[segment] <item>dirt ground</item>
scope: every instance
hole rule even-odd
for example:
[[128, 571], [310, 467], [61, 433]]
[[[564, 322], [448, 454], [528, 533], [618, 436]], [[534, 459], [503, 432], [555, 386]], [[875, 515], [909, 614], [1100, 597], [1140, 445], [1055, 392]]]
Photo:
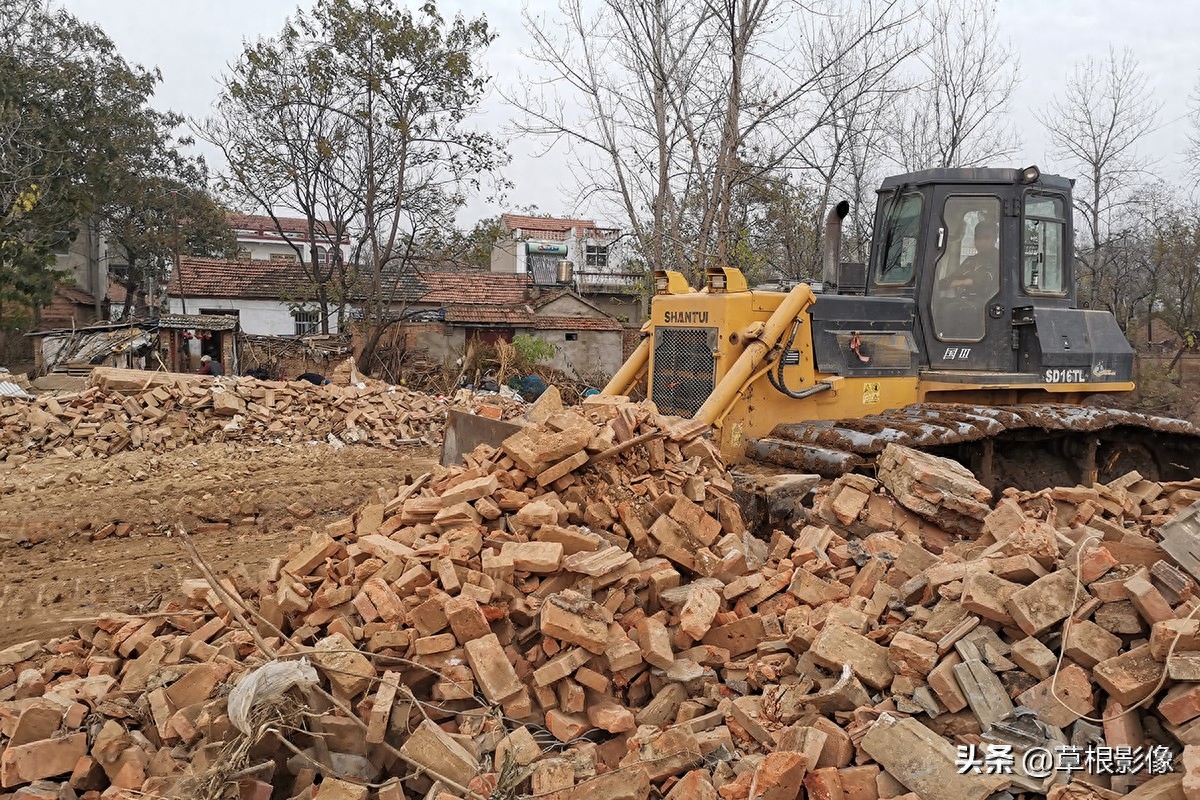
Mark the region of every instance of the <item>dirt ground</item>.
[[[126, 452], [105, 460], [45, 458], [17, 466], [0, 466], [0, 645], [61, 635], [107, 610], [134, 612], [152, 609], [185, 578], [201, 577], [177, 540], [166, 533], [183, 524], [207, 562], [221, 575], [243, 563], [254, 577], [267, 560], [304, 535], [294, 528], [319, 526], [354, 508], [380, 487], [393, 487], [432, 468], [438, 454], [430, 449], [387, 450], [350, 446], [335, 452], [327, 446], [263, 447], [195, 446], [163, 454]], [[316, 512], [308, 519], [297, 519], [286, 508], [299, 502]], [[110, 529], [115, 522], [119, 531], [93, 541], [92, 534]]]

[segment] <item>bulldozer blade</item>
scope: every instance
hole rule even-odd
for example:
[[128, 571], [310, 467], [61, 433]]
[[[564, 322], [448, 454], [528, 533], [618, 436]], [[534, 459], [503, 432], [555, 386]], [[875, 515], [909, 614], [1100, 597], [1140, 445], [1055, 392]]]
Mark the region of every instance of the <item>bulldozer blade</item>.
[[447, 415], [441, 460], [441, 466], [448, 466], [462, 464], [463, 455], [472, 452], [479, 444], [486, 444], [497, 447], [508, 437], [522, 429], [521, 425], [454, 410], [450, 410]]

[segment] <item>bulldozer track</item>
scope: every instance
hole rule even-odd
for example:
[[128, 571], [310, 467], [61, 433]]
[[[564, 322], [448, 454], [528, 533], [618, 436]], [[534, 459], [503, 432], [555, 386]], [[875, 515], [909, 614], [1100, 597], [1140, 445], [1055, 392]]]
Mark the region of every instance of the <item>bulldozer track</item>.
[[747, 455], [755, 460], [830, 477], [870, 467], [886, 446], [893, 443], [950, 456], [972, 468], [984, 483], [998, 489], [1045, 480], [1047, 471], [1059, 470], [1060, 477], [1079, 482], [1107, 479], [1136, 468], [1151, 479], [1187, 479], [1200, 472], [1200, 427], [1181, 420], [1142, 414], [1122, 409], [1058, 404], [1027, 404], [995, 407], [965, 404], [930, 403], [916, 404], [857, 419], [803, 421], [779, 424], [766, 437], [748, 442]]

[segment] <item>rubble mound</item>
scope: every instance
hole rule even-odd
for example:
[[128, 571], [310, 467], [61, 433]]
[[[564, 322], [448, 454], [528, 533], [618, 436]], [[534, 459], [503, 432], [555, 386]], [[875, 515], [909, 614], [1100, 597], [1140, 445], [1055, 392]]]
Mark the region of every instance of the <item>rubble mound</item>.
[[513, 418], [522, 412], [519, 404], [494, 395], [479, 395], [463, 390], [452, 398], [436, 398], [370, 379], [355, 384], [316, 386], [305, 381], [262, 381], [247, 377], [216, 379], [204, 376], [99, 368], [93, 370], [89, 387], [73, 396], [22, 398], [0, 397], [0, 461], [16, 461], [43, 454], [104, 456], [127, 450], [165, 451], [196, 443], [227, 442], [292, 444], [316, 441], [389, 447], [439, 444], [448, 408], [461, 408], [499, 418]]
[[[154, 615], [106, 615], [67, 639], [22, 644], [0, 651], [0, 786], [34, 797], [119, 797], [464, 798], [795, 800], [801, 798], [983, 800], [992, 796], [1179, 797], [1191, 789], [1200, 735], [1200, 632], [1195, 580], [1167, 551], [1195, 538], [1200, 482], [1159, 484], [1132, 473], [1107, 485], [1016, 493], [985, 504], [958, 467], [898, 448], [880, 480], [851, 474], [817, 488], [790, 529], [750, 534], [733, 499], [735, 485], [699, 426], [614, 398], [593, 398], [467, 457], [465, 465], [429, 473], [318, 529], [296, 528], [300, 540], [255, 577], [244, 571], [190, 581]], [[1026, 754], [1041, 751], [1128, 759], [1111, 771], [1036, 770]], [[943, 471], [967, 497], [941, 490]]]

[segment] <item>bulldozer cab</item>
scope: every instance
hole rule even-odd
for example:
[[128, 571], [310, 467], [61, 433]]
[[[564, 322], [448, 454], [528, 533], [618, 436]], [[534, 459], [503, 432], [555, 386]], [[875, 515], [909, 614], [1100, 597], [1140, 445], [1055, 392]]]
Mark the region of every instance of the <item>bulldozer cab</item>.
[[[866, 290], [868, 295], [912, 297], [918, 319], [916, 333], [922, 341], [922, 367], [931, 376], [962, 380], [976, 372], [994, 382], [996, 374], [1033, 374], [1049, 382], [1074, 382], [1082, 377], [1066, 372], [1058, 376], [1053, 370], [1054, 352], [1070, 348], [1072, 337], [1095, 346], [1089, 327], [1106, 339], [1115, 336], [1114, 350], [1128, 350], [1115, 326], [1080, 309], [1066, 315], [1075, 305], [1074, 265], [1068, 245], [1072, 240], [1070, 180], [1025, 169], [935, 169], [886, 179], [879, 192], [873, 249]], [[1100, 358], [1098, 372], [1109, 371]]]

